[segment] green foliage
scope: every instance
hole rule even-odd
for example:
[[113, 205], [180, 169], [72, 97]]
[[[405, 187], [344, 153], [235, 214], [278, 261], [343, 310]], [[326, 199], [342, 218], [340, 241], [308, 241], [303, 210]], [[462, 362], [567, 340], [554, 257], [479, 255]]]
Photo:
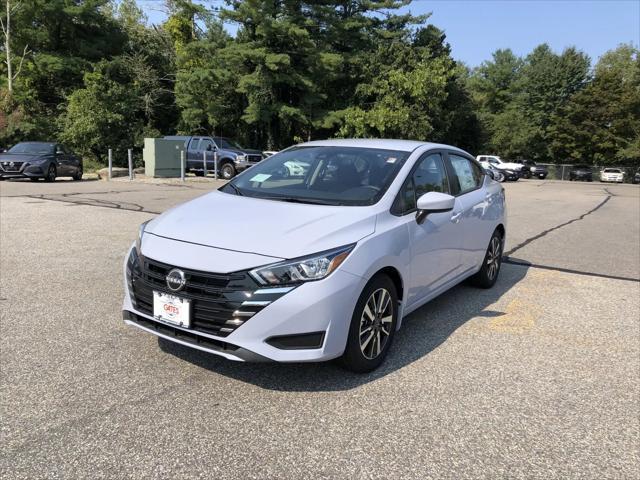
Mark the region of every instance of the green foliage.
[[[411, 138], [453, 144], [475, 153], [495, 153], [507, 158], [528, 158], [543, 161], [640, 165], [640, 62], [637, 49], [627, 44], [605, 54], [591, 71], [589, 57], [572, 47], [557, 54], [543, 43], [522, 59], [508, 49], [495, 51], [493, 58], [472, 71], [453, 59], [444, 32], [428, 22], [428, 18], [398, 12], [410, 0], [283, 1], [229, 0], [218, 15], [192, 0], [166, 0], [169, 16], [161, 26], [148, 26], [146, 16], [135, 0], [21, 0], [12, 15], [11, 60], [15, 70], [22, 64], [9, 92], [5, 62], [0, 63], [0, 145], [5, 146], [23, 140], [61, 139], [87, 158], [104, 161], [109, 147], [115, 150], [116, 163], [125, 164], [127, 148], [141, 149], [143, 137], [176, 133], [226, 135], [255, 148], [279, 149], [301, 141], [335, 136]], [[238, 28], [236, 37], [228, 36], [222, 22], [233, 22]]]
[[550, 146], [556, 157], [571, 161], [585, 161], [597, 164], [612, 164], [632, 166], [640, 166], [640, 55], [638, 50], [630, 45], [622, 45], [616, 49], [606, 53], [597, 64], [593, 81], [581, 91], [571, 97], [570, 101], [552, 118], [553, 139]]

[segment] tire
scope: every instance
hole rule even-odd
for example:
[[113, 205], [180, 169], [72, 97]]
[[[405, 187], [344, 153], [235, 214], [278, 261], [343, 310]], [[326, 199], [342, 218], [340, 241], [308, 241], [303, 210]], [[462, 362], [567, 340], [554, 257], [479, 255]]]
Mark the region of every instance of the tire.
[[546, 176], [548, 175], [539, 175], [539, 178], [542, 180], [546, 179]]
[[40, 180], [40, 177], [30, 177], [30, 181], [35, 182], [36, 182]]
[[[346, 348], [341, 360], [342, 364], [346, 369], [358, 373], [370, 372], [380, 366], [386, 357], [393, 340], [397, 323], [398, 311], [397, 292], [394, 284], [388, 276], [383, 274], [378, 274], [371, 279], [362, 292], [356, 304], [349, 329]], [[375, 303], [382, 303], [383, 311], [372, 312]]]
[[235, 176], [236, 175], [236, 171], [234, 166], [230, 163], [226, 163], [221, 166], [220, 172], [222, 179], [229, 180]]
[[504, 240], [502, 235], [497, 229], [491, 237], [483, 262], [482, 266], [478, 272], [470, 278], [470, 282], [475, 286], [487, 289], [492, 287], [496, 282], [499, 275], [502, 260], [502, 256], [504, 244]]
[[51, 164], [48, 169], [47, 173], [45, 177], [45, 182], [54, 182], [56, 178], [57, 174], [57, 170], [55, 166], [56, 165]]
[[72, 177], [74, 181], [78, 181], [82, 180], [83, 172], [83, 167], [81, 166], [79, 166], [76, 172], [73, 177]]

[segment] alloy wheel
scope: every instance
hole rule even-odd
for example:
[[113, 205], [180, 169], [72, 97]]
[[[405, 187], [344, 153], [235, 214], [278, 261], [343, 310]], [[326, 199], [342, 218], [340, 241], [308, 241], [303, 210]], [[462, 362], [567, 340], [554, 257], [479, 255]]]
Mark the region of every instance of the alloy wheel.
[[393, 307], [389, 291], [384, 288], [379, 288], [372, 293], [366, 303], [361, 317], [359, 333], [360, 348], [365, 358], [372, 360], [378, 357], [384, 349], [390, 337], [393, 318]]
[[500, 238], [498, 236], [494, 236], [491, 240], [489, 248], [487, 254], [487, 275], [490, 280], [493, 280], [497, 274], [500, 264], [502, 251]]

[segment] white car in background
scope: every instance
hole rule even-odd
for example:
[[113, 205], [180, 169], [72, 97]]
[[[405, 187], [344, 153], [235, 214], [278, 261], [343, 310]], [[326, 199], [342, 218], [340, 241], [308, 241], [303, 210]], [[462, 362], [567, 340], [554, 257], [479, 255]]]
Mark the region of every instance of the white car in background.
[[480, 155], [476, 157], [477, 161], [481, 163], [487, 163], [495, 168], [503, 170], [509, 170], [517, 172], [520, 172], [523, 167], [523, 164], [511, 162], [505, 162], [501, 160], [499, 156], [491, 155]]
[[[446, 145], [404, 140], [325, 140], [297, 145], [266, 159], [237, 176], [220, 189], [173, 208], [141, 226], [137, 241], [131, 246], [124, 263], [124, 322], [147, 332], [187, 346], [238, 361], [312, 362], [341, 358], [345, 367], [361, 373], [380, 366], [404, 317], [468, 277], [479, 287], [491, 288], [499, 275], [506, 230], [504, 187], [492, 179], [468, 152]], [[282, 168], [291, 162], [305, 173], [290, 178]], [[225, 211], [225, 216], [202, 214], [211, 211]]]
[[612, 182], [623, 183], [624, 179], [624, 171], [618, 168], [604, 168], [600, 173], [600, 178], [602, 182]]

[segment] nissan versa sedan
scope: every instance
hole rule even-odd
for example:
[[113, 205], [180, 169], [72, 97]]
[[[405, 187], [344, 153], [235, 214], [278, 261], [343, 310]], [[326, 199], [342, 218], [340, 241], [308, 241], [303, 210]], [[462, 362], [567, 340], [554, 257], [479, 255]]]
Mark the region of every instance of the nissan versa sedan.
[[[138, 237], [125, 258], [124, 322], [171, 341], [235, 360], [244, 361], [312, 362], [339, 358], [348, 369], [358, 372], [372, 371], [382, 363], [404, 318], [430, 300], [465, 279], [482, 288], [493, 287], [499, 274], [506, 229], [505, 192], [467, 152], [447, 145], [401, 140], [327, 140], [301, 144], [277, 153], [233, 179], [223, 187], [170, 210], [141, 226]], [[224, 216], [210, 214], [224, 210]]]

